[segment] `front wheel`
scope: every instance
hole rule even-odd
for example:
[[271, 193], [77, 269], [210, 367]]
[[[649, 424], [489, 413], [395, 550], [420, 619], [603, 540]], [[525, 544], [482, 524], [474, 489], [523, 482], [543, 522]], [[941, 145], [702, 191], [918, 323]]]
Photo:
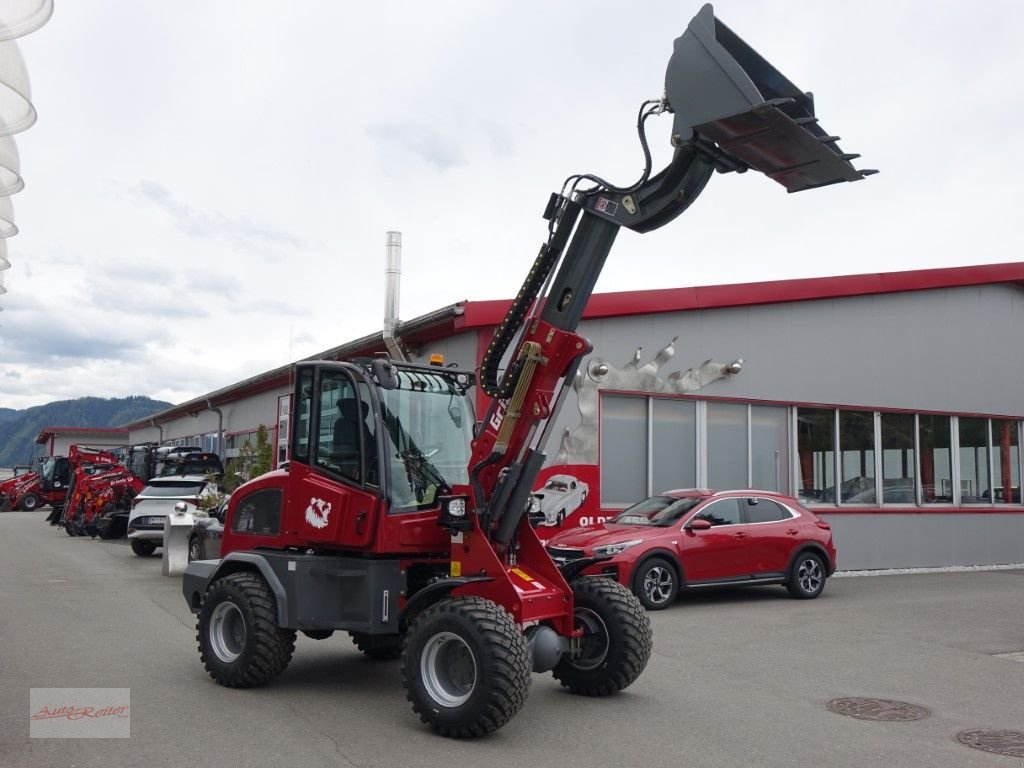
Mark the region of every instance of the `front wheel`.
[[276, 620], [276, 601], [265, 581], [255, 573], [241, 572], [229, 575], [216, 581], [205, 595], [197, 622], [197, 638], [201, 659], [210, 676], [220, 684], [227, 687], [247, 688], [265, 684], [285, 670], [293, 655], [296, 631], [278, 627]]
[[189, 539], [188, 550], [188, 562], [191, 562], [204, 559], [202, 545], [198, 537], [194, 535]]
[[430, 728], [441, 735], [458, 738], [477, 737], [495, 731], [515, 716], [525, 702], [531, 678], [531, 663], [524, 637], [511, 615], [495, 603], [477, 596], [445, 599], [426, 609], [415, 620], [409, 630], [402, 655], [402, 680], [413, 709]]
[[39, 508], [42, 504], [42, 500], [37, 494], [30, 492], [23, 496], [19, 504], [20, 509], [24, 511], [33, 511]]
[[632, 684], [645, 668], [651, 654], [653, 634], [648, 617], [637, 597], [621, 584], [603, 577], [583, 577], [573, 582], [575, 627], [583, 631], [579, 651], [563, 657], [553, 670], [553, 676], [572, 693], [591, 696], [603, 696], [618, 692]]
[[818, 597], [824, 588], [826, 576], [824, 567], [820, 558], [812, 552], [802, 552], [796, 559], [792, 565], [786, 586], [791, 595], [798, 599], [812, 599]]

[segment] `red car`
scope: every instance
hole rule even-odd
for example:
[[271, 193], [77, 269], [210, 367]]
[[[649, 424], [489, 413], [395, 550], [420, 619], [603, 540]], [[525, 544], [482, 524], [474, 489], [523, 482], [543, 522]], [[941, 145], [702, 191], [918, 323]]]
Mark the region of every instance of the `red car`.
[[681, 587], [697, 587], [781, 584], [796, 598], [817, 598], [836, 566], [836, 551], [829, 525], [788, 496], [756, 490], [713, 491], [701, 489], [667, 491], [634, 505], [606, 523], [565, 531], [546, 542], [549, 554], [559, 564], [586, 557], [609, 557], [584, 569], [585, 574], [612, 576], [633, 591], [648, 610], [663, 609], [673, 602]]

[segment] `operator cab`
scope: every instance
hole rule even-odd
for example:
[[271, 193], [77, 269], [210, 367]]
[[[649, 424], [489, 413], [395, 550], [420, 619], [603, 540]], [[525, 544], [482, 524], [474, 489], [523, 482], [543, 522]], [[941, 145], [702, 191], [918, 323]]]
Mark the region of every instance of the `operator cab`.
[[45, 491], [51, 491], [57, 489], [65, 488], [70, 484], [71, 468], [67, 457], [61, 456], [51, 456], [43, 459], [40, 468], [40, 486]]
[[289, 465], [286, 471], [271, 472], [246, 484], [233, 495], [226, 525], [222, 555], [234, 550], [260, 548], [371, 549], [378, 553], [422, 550], [422, 535], [402, 537], [401, 528], [422, 512], [422, 526], [430, 530], [438, 545], [448, 548], [444, 533], [436, 524], [439, 496], [448, 493], [454, 485], [467, 485], [474, 417], [468, 391], [475, 381], [472, 373], [458, 369], [387, 362], [385, 367], [380, 361], [312, 362], [297, 365]]

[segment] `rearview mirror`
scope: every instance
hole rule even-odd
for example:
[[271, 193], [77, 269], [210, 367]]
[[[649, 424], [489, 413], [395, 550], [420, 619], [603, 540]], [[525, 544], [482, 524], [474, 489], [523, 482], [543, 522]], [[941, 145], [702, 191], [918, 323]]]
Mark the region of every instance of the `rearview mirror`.
[[712, 527], [711, 523], [707, 519], [700, 518], [689, 521], [684, 527], [684, 529], [692, 531], [708, 530]]

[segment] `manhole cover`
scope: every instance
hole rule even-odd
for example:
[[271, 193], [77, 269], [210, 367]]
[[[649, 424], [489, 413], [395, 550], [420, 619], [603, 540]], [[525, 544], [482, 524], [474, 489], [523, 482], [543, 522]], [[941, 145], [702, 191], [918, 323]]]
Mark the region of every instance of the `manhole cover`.
[[828, 702], [827, 707], [830, 711], [863, 720], [880, 721], [912, 721], [924, 719], [930, 715], [930, 711], [923, 707], [905, 702], [874, 698], [850, 697], [835, 699]]
[[1011, 730], [968, 730], [957, 734], [957, 740], [964, 745], [980, 750], [1000, 755], [1024, 758], [1024, 733]]

